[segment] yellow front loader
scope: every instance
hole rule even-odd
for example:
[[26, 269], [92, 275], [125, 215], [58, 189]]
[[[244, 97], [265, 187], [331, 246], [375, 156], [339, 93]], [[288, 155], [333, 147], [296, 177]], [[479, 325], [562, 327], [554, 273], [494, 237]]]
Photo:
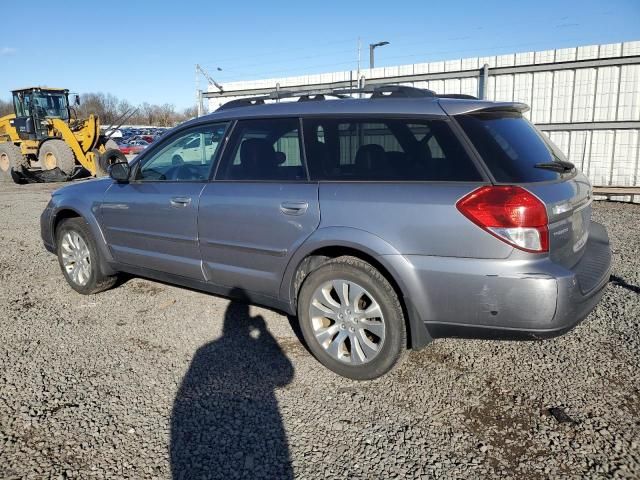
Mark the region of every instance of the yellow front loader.
[[[69, 90], [41, 87], [32, 87], [13, 91], [14, 113], [0, 118], [0, 181], [22, 183], [26, 181], [58, 181], [73, 178], [83, 169], [93, 176], [106, 175], [108, 166], [112, 163], [126, 160], [114, 141], [101, 134], [98, 116], [90, 115], [88, 119], [78, 119], [74, 108], [69, 105]], [[75, 104], [80, 104], [77, 95]]]

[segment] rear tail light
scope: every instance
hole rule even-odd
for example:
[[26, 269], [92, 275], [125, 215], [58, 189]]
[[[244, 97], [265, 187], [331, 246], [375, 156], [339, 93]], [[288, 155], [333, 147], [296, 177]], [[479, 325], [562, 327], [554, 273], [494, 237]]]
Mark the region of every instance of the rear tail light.
[[548, 219], [545, 205], [535, 196], [523, 188], [516, 186], [483, 186], [473, 191], [458, 201], [456, 206], [459, 211], [478, 226], [503, 241], [521, 250], [538, 253], [549, 251]]

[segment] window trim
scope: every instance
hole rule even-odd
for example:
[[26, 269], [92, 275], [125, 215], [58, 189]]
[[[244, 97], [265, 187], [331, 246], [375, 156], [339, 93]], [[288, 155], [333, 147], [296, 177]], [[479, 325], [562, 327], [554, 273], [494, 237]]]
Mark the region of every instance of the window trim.
[[[479, 174], [480, 179], [463, 181], [459, 180], [364, 180], [312, 179], [309, 173], [309, 182], [314, 183], [358, 183], [405, 184], [464, 185], [483, 185], [496, 183], [478, 153], [464, 133], [461, 126], [449, 115], [385, 113], [328, 114], [313, 113], [300, 115], [300, 119], [303, 126], [306, 119], [317, 120], [318, 118], [330, 120], [364, 120], [369, 119], [378, 121], [387, 119], [391, 120], [422, 121], [442, 121], [449, 125], [453, 135], [459, 142]], [[306, 137], [302, 138], [306, 149]]]
[[[473, 153], [474, 159], [477, 163], [490, 183], [494, 185], [519, 185], [524, 187], [531, 186], [537, 186], [554, 184], [563, 182], [575, 178], [578, 174], [579, 169], [577, 167], [573, 173], [558, 176], [558, 178], [535, 182], [522, 182], [518, 183], [498, 181], [484, 161], [481, 155], [456, 118], [458, 114], [450, 117], [459, 136], [469, 151]], [[535, 124], [521, 115], [527, 121], [528, 121], [539, 136], [544, 135]]]
[[224, 144], [220, 145], [216, 151], [208, 172], [205, 178], [197, 180], [170, 180], [148, 179], [136, 178], [145, 164], [153, 159], [158, 152], [181, 136], [187, 135], [194, 131], [222, 124], [226, 124], [222, 142], [226, 140], [230, 127], [234, 122], [230, 120], [218, 120], [220, 121], [207, 122], [186, 126], [174, 132], [154, 145], [152, 149], [146, 151], [144, 157], [137, 159], [132, 172], [132, 177], [129, 183], [137, 184], [148, 183], [160, 183], [164, 184], [187, 183], [208, 183], [211, 178], [211, 174], [216, 168], [220, 158], [220, 154], [224, 147]]
[[[240, 118], [233, 121], [233, 125], [227, 132], [225, 136], [225, 142], [220, 155], [217, 160], [215, 171], [210, 178], [212, 182], [237, 183], [243, 183], [247, 184], [254, 183], [262, 184], [267, 183], [274, 184], [295, 184], [318, 183], [310, 180], [309, 172], [306, 160], [304, 145], [304, 139], [302, 127], [302, 117], [295, 115], [287, 115], [285, 116], [263, 117]], [[226, 179], [218, 178], [221, 166], [228, 158], [229, 145], [236, 135], [239, 128], [238, 125], [242, 122], [271, 121], [277, 121], [280, 120], [296, 120], [297, 124], [300, 156], [301, 163], [305, 173], [306, 178], [298, 180], [279, 180], [263, 179], [265, 180], [255, 179], [251, 180], [245, 179]]]

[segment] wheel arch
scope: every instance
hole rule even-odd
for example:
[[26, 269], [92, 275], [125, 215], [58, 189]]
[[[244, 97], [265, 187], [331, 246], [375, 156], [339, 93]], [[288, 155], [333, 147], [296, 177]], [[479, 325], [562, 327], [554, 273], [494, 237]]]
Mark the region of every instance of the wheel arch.
[[406, 289], [400, 275], [389, 262], [385, 261], [385, 255], [400, 255], [395, 248], [382, 239], [368, 232], [351, 228], [338, 228], [330, 228], [331, 232], [318, 230], [319, 236], [312, 235], [296, 252], [289, 263], [281, 287], [281, 297], [291, 305], [292, 313], [297, 313], [297, 299], [300, 288], [307, 276], [329, 259], [346, 255], [358, 258], [370, 264], [380, 272], [389, 282], [396, 293], [401, 304], [407, 325], [407, 340], [409, 348], [420, 349], [432, 340], [425, 325], [418, 316], [409, 297], [405, 295]]
[[94, 218], [88, 218], [75, 208], [67, 206], [61, 206], [52, 216], [51, 225], [51, 229], [54, 245], [54, 249], [57, 248], [57, 231], [60, 225], [65, 219], [76, 218], [81, 218], [85, 220], [93, 234], [95, 243], [100, 255], [100, 267], [102, 272], [107, 275], [115, 274], [115, 270], [111, 266], [113, 259], [110, 251], [106, 244], [102, 230], [100, 226]]
[[54, 237], [54, 242], [56, 239], [56, 233], [59, 226], [62, 221], [66, 219], [72, 218], [83, 217], [80, 213], [75, 210], [71, 208], [65, 207], [57, 212], [53, 219], [52, 230]]

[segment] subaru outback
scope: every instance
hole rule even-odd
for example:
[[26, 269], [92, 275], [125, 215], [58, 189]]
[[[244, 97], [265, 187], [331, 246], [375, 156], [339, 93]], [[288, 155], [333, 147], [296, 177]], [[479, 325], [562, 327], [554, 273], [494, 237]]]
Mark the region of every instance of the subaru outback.
[[365, 98], [347, 98], [339, 93], [334, 101], [319, 93], [272, 103], [263, 98], [233, 100], [213, 113], [178, 126], [130, 162], [111, 165], [109, 177], [69, 185], [54, 193], [40, 220], [45, 248], [57, 255], [64, 278], [77, 293], [92, 294], [111, 288], [121, 272], [228, 296], [240, 291], [247, 300], [296, 316], [305, 342], [316, 359], [334, 372], [353, 379], [371, 379], [387, 373], [408, 348], [419, 349], [439, 337], [539, 339], [565, 333], [586, 317], [600, 300], [610, 275], [611, 253], [606, 229], [591, 220], [592, 189], [587, 178], [522, 115], [529, 108], [522, 103], [484, 101], [460, 95], [449, 96], [407, 87], [382, 86], [369, 91]]

